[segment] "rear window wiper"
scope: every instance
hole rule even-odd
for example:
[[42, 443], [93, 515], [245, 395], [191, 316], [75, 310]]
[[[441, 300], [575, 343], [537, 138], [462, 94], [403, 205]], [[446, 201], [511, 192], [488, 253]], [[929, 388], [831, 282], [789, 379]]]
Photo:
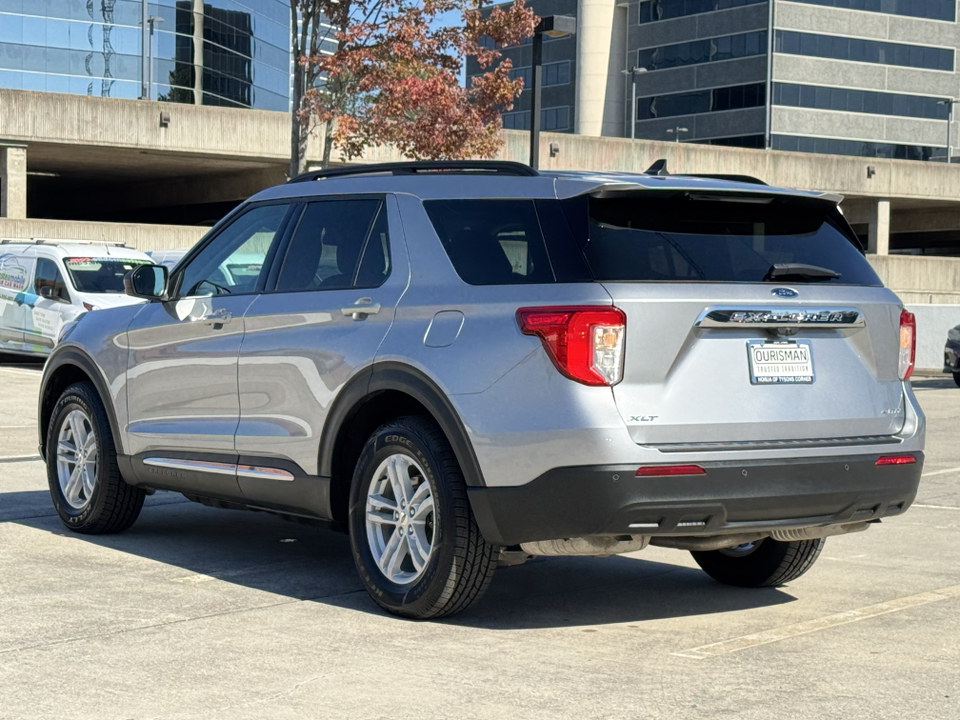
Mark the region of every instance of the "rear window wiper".
[[840, 278], [840, 274], [831, 269], [819, 266], [802, 263], [776, 263], [771, 266], [763, 278], [763, 281], [772, 281], [777, 279], [792, 278], [803, 280], [827, 280]]

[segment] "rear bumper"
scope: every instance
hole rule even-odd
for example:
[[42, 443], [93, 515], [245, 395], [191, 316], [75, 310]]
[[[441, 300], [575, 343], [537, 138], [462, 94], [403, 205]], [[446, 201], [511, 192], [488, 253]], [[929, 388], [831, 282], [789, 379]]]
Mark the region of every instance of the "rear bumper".
[[499, 545], [595, 535], [705, 536], [737, 532], [861, 522], [902, 513], [915, 499], [923, 464], [923, 453], [915, 451], [916, 464], [876, 466], [877, 454], [767, 461], [699, 463], [707, 474], [676, 477], [635, 477], [637, 465], [563, 467], [551, 470], [526, 485], [511, 487], [481, 487], [468, 489], [473, 511], [485, 539]]

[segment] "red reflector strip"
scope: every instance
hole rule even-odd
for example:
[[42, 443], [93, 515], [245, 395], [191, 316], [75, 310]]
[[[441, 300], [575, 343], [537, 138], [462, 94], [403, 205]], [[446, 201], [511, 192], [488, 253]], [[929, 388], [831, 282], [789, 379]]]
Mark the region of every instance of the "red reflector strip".
[[877, 459], [876, 466], [897, 465], [901, 465], [912, 464], [916, 462], [916, 457], [913, 455], [893, 455], [889, 456], [882, 456]]
[[697, 465], [674, 465], [670, 466], [652, 466], [640, 467], [636, 473], [636, 477], [654, 477], [702, 475], [706, 474], [704, 469]]

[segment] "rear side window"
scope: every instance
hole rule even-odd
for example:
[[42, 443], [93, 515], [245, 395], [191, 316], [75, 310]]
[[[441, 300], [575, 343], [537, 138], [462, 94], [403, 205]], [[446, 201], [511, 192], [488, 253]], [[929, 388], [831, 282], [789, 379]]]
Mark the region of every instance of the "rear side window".
[[379, 287], [386, 279], [390, 268], [389, 257], [387, 212], [384, 203], [378, 199], [320, 201], [308, 203], [292, 239], [279, 276], [276, 292], [286, 292]]
[[424, 206], [447, 254], [456, 271], [463, 280], [472, 285], [502, 285], [532, 283], [552, 283], [556, 281], [545, 247], [543, 235], [534, 201], [528, 200], [436, 200], [424, 202]]
[[878, 286], [882, 284], [853, 239], [841, 229], [843, 221], [834, 206], [814, 199], [753, 196], [726, 196], [678, 193], [674, 194], [575, 199], [564, 203], [567, 215], [594, 278], [599, 281], [699, 282], [811, 282]]

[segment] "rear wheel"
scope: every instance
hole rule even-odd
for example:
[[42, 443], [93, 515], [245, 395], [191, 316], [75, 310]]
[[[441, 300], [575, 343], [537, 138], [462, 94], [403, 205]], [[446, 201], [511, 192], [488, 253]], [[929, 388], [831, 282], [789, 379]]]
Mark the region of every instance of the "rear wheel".
[[80, 382], [66, 388], [53, 410], [45, 445], [48, 482], [53, 503], [63, 524], [77, 533], [102, 534], [124, 531], [133, 524], [141, 511], [145, 494], [143, 490], [128, 485], [120, 475], [111, 431], [104, 407], [94, 387], [89, 382]]
[[425, 619], [451, 615], [462, 611], [478, 599], [490, 584], [499, 556], [499, 548], [484, 541], [471, 511], [462, 473], [449, 443], [441, 431], [429, 418], [412, 416], [397, 419], [380, 427], [368, 440], [357, 464], [351, 488], [349, 527], [354, 558], [360, 577], [374, 601], [390, 613], [411, 618]]
[[824, 538], [800, 541], [780, 542], [768, 538], [733, 548], [711, 551], [692, 551], [694, 559], [706, 573], [719, 582], [740, 587], [760, 587], [781, 585], [799, 577], [811, 567], [819, 555], [824, 544]]

